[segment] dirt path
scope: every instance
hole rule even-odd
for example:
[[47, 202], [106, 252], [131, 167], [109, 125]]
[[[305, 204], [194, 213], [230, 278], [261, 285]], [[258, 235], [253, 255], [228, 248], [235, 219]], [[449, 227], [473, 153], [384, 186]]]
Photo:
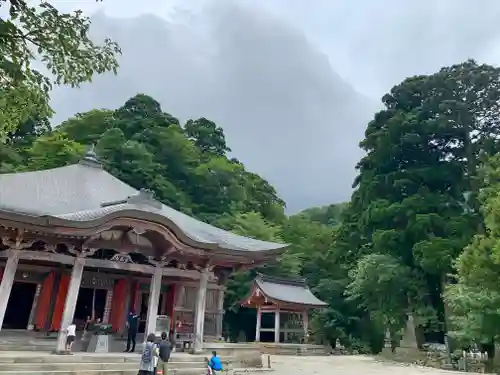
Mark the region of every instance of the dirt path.
[[[271, 356], [271, 366], [275, 370], [274, 375], [380, 375], [445, 375], [464, 374], [458, 372], [448, 371], [422, 367], [403, 365], [386, 362], [379, 362], [371, 358], [362, 356], [350, 356], [306, 357], [278, 356]], [[267, 364], [267, 358], [264, 358], [264, 364]]]

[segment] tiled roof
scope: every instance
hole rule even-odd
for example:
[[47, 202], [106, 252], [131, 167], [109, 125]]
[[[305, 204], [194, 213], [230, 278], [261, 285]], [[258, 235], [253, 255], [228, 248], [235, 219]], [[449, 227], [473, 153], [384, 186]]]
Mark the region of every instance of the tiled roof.
[[303, 279], [297, 280], [286, 279], [267, 276], [260, 274], [256, 277], [255, 282], [263, 294], [270, 299], [293, 304], [308, 305], [306, 306], [319, 307], [326, 306], [327, 304], [316, 297], [311, 291]]
[[81, 163], [63, 167], [32, 172], [0, 174], [0, 211], [17, 213], [32, 217], [52, 217], [71, 222], [82, 222], [95, 220], [113, 214], [126, 211], [129, 216], [135, 212], [154, 214], [159, 220], [163, 218], [175, 224], [186, 236], [201, 245], [216, 245], [224, 249], [246, 251], [264, 251], [285, 248], [285, 244], [262, 241], [240, 236], [200, 221], [173, 209], [159, 202], [126, 184], [104, 170], [96, 160], [86, 157]]

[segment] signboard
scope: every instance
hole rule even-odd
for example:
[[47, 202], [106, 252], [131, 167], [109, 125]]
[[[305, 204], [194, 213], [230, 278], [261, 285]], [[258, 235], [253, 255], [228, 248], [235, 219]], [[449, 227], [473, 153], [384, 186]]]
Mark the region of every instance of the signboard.
[[84, 287], [96, 289], [112, 289], [114, 286], [114, 279], [103, 276], [96, 276], [96, 274], [92, 275], [92, 274], [88, 275], [90, 274], [85, 275], [85, 273], [82, 279], [81, 286], [82, 287]]
[[156, 336], [161, 336], [161, 333], [164, 332], [168, 333], [170, 330], [170, 317], [165, 315], [159, 315], [158, 317], [157, 315], [156, 326]]
[[130, 255], [126, 253], [118, 253], [114, 255], [113, 256], [110, 260], [113, 261], [120, 263], [134, 263]]

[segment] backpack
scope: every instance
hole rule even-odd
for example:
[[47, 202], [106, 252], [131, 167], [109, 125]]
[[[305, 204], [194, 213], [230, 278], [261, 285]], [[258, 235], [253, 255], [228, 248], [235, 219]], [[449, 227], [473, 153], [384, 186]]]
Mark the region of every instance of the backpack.
[[145, 348], [141, 357], [141, 361], [144, 363], [149, 363], [152, 361], [153, 357], [153, 345], [148, 343], [147, 343]]

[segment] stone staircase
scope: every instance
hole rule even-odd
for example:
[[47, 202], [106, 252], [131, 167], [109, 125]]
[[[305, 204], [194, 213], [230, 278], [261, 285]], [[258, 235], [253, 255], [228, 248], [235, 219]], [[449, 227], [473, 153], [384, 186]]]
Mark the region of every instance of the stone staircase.
[[[75, 353], [74, 355], [53, 355], [46, 353], [22, 352], [0, 352], [0, 375], [10, 375], [14, 374], [23, 375], [137, 375], [140, 358], [139, 354], [126, 354], [128, 353], [116, 354], [112, 353], [104, 354]], [[169, 375], [204, 375], [206, 372], [206, 363], [204, 357], [178, 353], [174, 353], [169, 363]]]

